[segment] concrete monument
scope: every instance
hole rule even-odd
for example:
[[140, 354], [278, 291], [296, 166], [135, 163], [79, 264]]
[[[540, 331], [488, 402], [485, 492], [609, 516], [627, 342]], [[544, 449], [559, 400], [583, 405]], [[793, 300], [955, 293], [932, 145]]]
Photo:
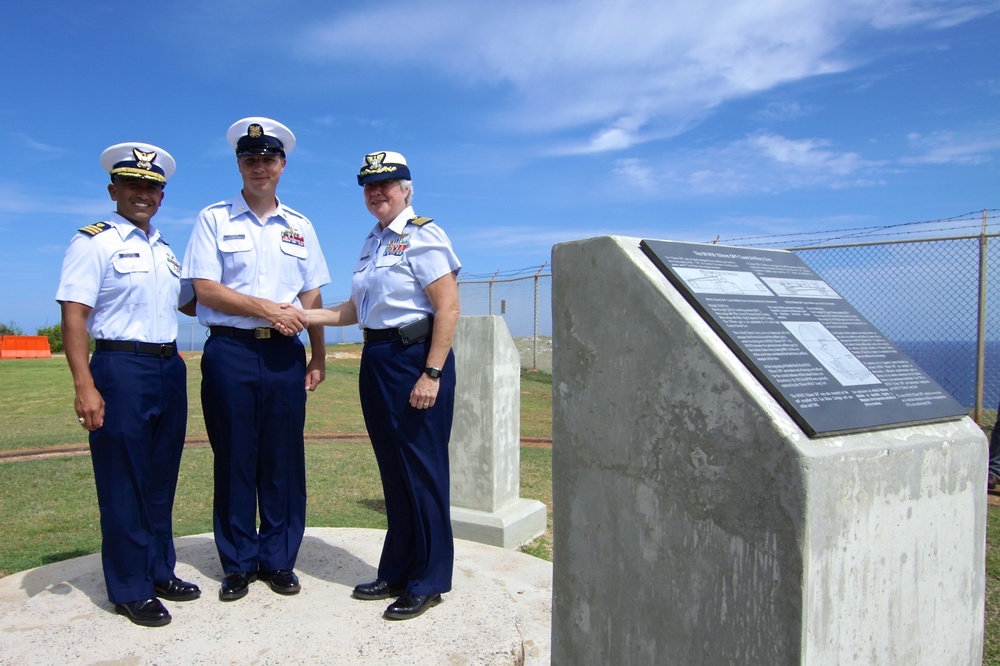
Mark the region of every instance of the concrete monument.
[[890, 664], [927, 665], [980, 663], [983, 645], [986, 439], [969, 418], [810, 438], [640, 249], [640, 238], [606, 237], [556, 245], [553, 252], [553, 462], [554, 540], [552, 652], [553, 664]]
[[450, 449], [452, 526], [456, 537], [505, 548], [517, 548], [544, 533], [546, 526], [546, 506], [539, 501], [520, 498], [520, 362], [518, 352], [502, 318], [495, 316], [464, 316], [459, 318], [454, 343], [457, 379], [455, 413]]

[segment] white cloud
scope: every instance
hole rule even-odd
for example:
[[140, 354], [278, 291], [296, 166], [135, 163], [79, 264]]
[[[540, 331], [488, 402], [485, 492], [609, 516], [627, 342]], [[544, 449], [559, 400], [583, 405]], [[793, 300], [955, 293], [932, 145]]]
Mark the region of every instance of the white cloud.
[[868, 160], [853, 152], [835, 150], [830, 142], [822, 139], [792, 139], [772, 133], [757, 133], [728, 144], [699, 151], [680, 151], [657, 158], [656, 170], [640, 159], [619, 160], [613, 171], [617, 178], [648, 193], [658, 192], [668, 196], [681, 194], [712, 195], [730, 195], [748, 193], [773, 193], [808, 187], [840, 188], [870, 186], [881, 182], [880, 175], [885, 163]]
[[797, 119], [807, 115], [808, 110], [799, 103], [794, 101], [783, 101], [770, 103], [762, 109], [753, 114], [753, 118], [758, 121], [767, 123], [788, 121]]
[[498, 108], [496, 116], [524, 131], [585, 130], [590, 138], [561, 152], [599, 152], [619, 150], [681, 131], [726, 101], [816, 75], [847, 70], [856, 64], [838, 51], [846, 39], [862, 29], [899, 29], [916, 26], [944, 27], [967, 21], [995, 8], [996, 0], [704, 0], [696, 4], [683, 0], [510, 0], [504, 3], [460, 3], [432, 0], [417, 4], [380, 4], [312, 22], [292, 42], [300, 57], [312, 60], [346, 61], [370, 69], [372, 61], [405, 62], [409, 68], [429, 65], [466, 84], [514, 91], [514, 109]]
[[60, 216], [73, 216], [92, 217], [107, 216], [108, 211], [113, 209], [113, 205], [105, 194], [103, 201], [100, 197], [89, 199], [66, 197], [54, 197], [46, 193], [33, 193], [17, 187], [0, 183], [0, 221], [7, 216], [41, 213], [48, 218]]
[[768, 160], [782, 167], [836, 176], [848, 175], [868, 166], [856, 153], [850, 152], [839, 153], [828, 149], [829, 141], [811, 139], [799, 140], [792, 140], [773, 134], [761, 133], [748, 138], [745, 144], [762, 159]]
[[31, 137], [23, 133], [17, 132], [12, 135], [20, 142], [22, 143], [26, 150], [22, 155], [27, 155], [36, 158], [47, 159], [58, 158], [67, 155], [70, 151], [62, 147], [53, 146], [37, 141]]
[[635, 158], [619, 159], [615, 164], [613, 170], [614, 174], [619, 178], [644, 191], [649, 193], [657, 191], [658, 185], [652, 168], [641, 160]]
[[1000, 131], [978, 130], [972, 133], [961, 133], [950, 131], [940, 131], [925, 135], [918, 133], [912, 133], [907, 136], [912, 148], [920, 153], [900, 160], [905, 164], [978, 164], [990, 161], [995, 153], [1000, 150]]

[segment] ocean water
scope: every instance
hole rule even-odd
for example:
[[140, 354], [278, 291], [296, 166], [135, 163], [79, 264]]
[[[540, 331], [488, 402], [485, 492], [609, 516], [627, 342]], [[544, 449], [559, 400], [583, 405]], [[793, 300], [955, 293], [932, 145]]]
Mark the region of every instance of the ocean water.
[[[972, 341], [894, 341], [897, 346], [914, 360], [925, 372], [962, 405], [970, 409], [975, 406], [976, 366], [976, 343]], [[984, 388], [983, 409], [997, 409], [1000, 392], [1000, 341], [987, 342], [985, 347]]]

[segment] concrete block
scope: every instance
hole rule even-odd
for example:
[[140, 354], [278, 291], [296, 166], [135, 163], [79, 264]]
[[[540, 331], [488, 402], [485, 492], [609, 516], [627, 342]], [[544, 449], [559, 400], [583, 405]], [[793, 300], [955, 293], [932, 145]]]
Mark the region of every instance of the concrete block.
[[983, 646], [986, 438], [970, 419], [842, 436], [809, 439], [643, 253], [636, 238], [605, 237], [557, 245], [553, 252], [553, 498], [555, 502], [552, 663], [685, 664], [979, 664]]
[[494, 512], [484, 512], [452, 506], [451, 513], [454, 537], [507, 549], [515, 549], [528, 543], [543, 533], [546, 529], [547, 511], [545, 505], [539, 501], [526, 499], [518, 499], [498, 511]]
[[543, 533], [546, 526], [544, 503], [519, 498], [520, 450], [520, 361], [518, 352], [502, 317], [492, 316], [459, 317], [454, 343], [457, 379], [455, 412], [450, 450], [452, 523], [457, 537], [515, 549]]

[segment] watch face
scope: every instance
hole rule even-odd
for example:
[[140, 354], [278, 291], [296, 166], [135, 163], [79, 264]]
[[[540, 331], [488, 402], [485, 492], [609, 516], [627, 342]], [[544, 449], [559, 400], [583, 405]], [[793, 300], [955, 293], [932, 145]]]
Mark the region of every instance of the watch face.
[[437, 379], [441, 377], [442, 372], [439, 368], [427, 367], [424, 369], [424, 373], [428, 376], [433, 379]]

